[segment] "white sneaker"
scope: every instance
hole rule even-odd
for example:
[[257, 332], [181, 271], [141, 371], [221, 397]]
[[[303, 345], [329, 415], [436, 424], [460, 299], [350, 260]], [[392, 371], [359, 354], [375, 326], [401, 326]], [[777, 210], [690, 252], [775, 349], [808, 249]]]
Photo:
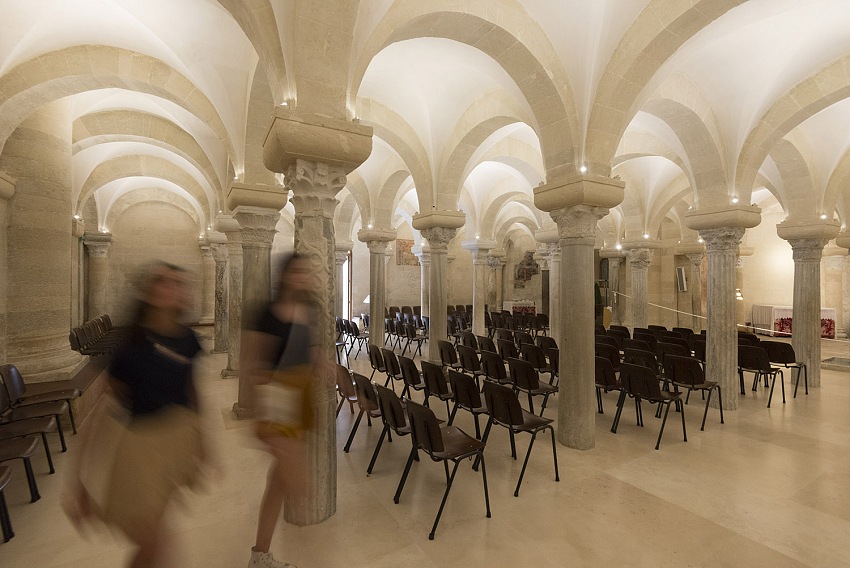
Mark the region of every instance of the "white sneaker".
[[248, 568], [298, 568], [294, 565], [289, 563], [283, 563], [275, 560], [270, 552], [260, 552], [252, 548], [251, 557]]

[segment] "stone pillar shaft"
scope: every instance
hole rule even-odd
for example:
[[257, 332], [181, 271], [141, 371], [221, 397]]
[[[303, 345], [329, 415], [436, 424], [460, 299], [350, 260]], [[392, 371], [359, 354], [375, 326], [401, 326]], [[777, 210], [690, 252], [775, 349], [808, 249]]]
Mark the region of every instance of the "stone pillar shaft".
[[595, 398], [594, 295], [594, 247], [597, 221], [609, 212], [607, 208], [578, 205], [554, 211], [550, 214], [558, 225], [561, 255], [560, 272], [560, 313], [559, 330], [560, 368], [562, 372], [558, 400], [558, 439], [564, 445], [578, 449], [592, 449], [595, 445], [595, 421], [596, 409]]
[[227, 337], [227, 348], [228, 358], [226, 367], [222, 370], [221, 378], [238, 378], [241, 343], [242, 311], [243, 292], [242, 288], [243, 270], [243, 256], [241, 231], [237, 220], [230, 216], [220, 216], [217, 220], [217, 228], [226, 235], [227, 241], [228, 274]]
[[443, 227], [430, 227], [421, 231], [423, 236], [428, 240], [431, 258], [430, 275], [430, 296], [429, 309], [430, 313], [429, 348], [428, 360], [440, 362], [439, 350], [437, 341], [447, 339], [447, 312], [448, 260], [447, 256], [449, 243], [456, 233], [456, 229]]
[[[737, 368], [738, 346], [737, 341], [735, 283], [737, 250], [744, 232], [744, 228], [731, 227], [727, 228], [702, 229], [698, 232], [705, 242], [708, 259], [708, 279], [707, 300], [708, 312], [707, 333], [706, 380], [718, 382], [722, 388], [724, 409], [737, 409], [739, 388]], [[712, 398], [712, 406], [718, 407], [717, 398]]]
[[808, 373], [808, 384], [812, 387], [820, 387], [821, 335], [821, 281], [820, 267], [823, 250], [828, 241], [821, 239], [791, 239], [790, 243], [793, 251], [794, 265], [794, 279], [792, 343], [797, 360], [806, 364]]
[[420, 277], [421, 293], [421, 315], [424, 317], [430, 317], [430, 264], [431, 262], [430, 253], [424, 251], [417, 254], [419, 260], [421, 271]]
[[620, 295], [621, 291], [620, 282], [621, 284], [621, 275], [622, 257], [609, 257], [609, 286], [612, 293], [612, 323], [616, 325], [623, 325], [623, 314], [624, 298]]
[[637, 248], [629, 251], [628, 256], [632, 272], [631, 277], [632, 309], [632, 325], [636, 328], [646, 328], [647, 324], [648, 284], [648, 269], [653, 256], [653, 250], [646, 248]]
[[496, 311], [501, 311], [504, 303], [504, 270], [506, 262], [500, 259], [499, 265], [495, 270], [495, 285]]
[[487, 292], [487, 250], [480, 249], [472, 251], [473, 263], [473, 319], [472, 330], [475, 335], [486, 335], [485, 321], [484, 316]]
[[701, 266], [705, 257], [705, 253], [692, 253], [686, 255], [691, 263], [690, 280], [691, 278], [691, 308], [693, 316], [692, 321], [692, 328], [697, 333], [704, 328], [704, 321], [702, 315], [701, 278]]
[[87, 299], [87, 310], [86, 319], [90, 320], [109, 313], [108, 302], [108, 250], [112, 241], [112, 234], [96, 234], [84, 235], [84, 244], [88, 252]]
[[370, 315], [370, 342], [381, 348], [384, 344], [384, 322], [386, 306], [386, 252], [389, 242], [385, 241], [374, 240], [366, 242], [370, 252], [370, 303], [369, 307]]
[[551, 243], [549, 246], [550, 253], [549, 290], [550, 297], [549, 316], [550, 334], [560, 346], [561, 332], [560, 324], [561, 318], [561, 295], [560, 291], [561, 281], [561, 251], [558, 243]]
[[200, 246], [202, 254], [202, 286], [201, 309], [199, 323], [203, 325], [213, 324], [215, 320], [215, 262], [213, 258], [212, 252], [209, 244], [203, 244]]
[[210, 246], [215, 263], [214, 318], [214, 346], [213, 353], [223, 353], [227, 351], [228, 341], [228, 251], [226, 243], [215, 243]]
[[336, 316], [343, 317], [344, 306], [343, 303], [343, 293], [342, 284], [344, 280], [343, 272], [345, 263], [348, 258], [348, 250], [337, 249], [335, 255], [335, 264], [336, 272], [335, 277], [337, 285], [336, 289], [334, 309]]

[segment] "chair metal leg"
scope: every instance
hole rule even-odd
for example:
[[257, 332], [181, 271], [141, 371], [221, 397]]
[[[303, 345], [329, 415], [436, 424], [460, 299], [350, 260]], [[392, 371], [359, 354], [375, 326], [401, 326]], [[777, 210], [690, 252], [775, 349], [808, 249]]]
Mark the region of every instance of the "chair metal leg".
[[[484, 433], [481, 441], [486, 445], [491, 429], [494, 420], [490, 417], [485, 427]], [[482, 455], [479, 455], [475, 460], [473, 464], [472, 469], [478, 471], [479, 462], [481, 461]]]
[[527, 465], [533, 446], [537, 433], [533, 431], [531, 439], [524, 461], [514, 494], [515, 497], [518, 497], [518, 495]]
[[41, 435], [42, 441], [44, 447], [47, 460], [49, 466], [49, 470], [50, 474], [54, 474], [55, 470], [50, 450], [46, 433], [42, 431]]
[[719, 408], [720, 412], [721, 424], [724, 424], [723, 406], [722, 397], [722, 393], [720, 385], [718, 384], [716, 388], [717, 388], [718, 392], [718, 400]]
[[600, 387], [596, 387], [596, 392], [598, 411], [599, 414], [604, 414], [602, 400], [602, 396]]
[[683, 430], [683, 436], [684, 442], [687, 442], [686, 426], [685, 422], [684, 411], [684, 406], [682, 406], [681, 409], [682, 424]]
[[559, 476], [558, 464], [557, 459], [557, 454], [555, 436], [555, 431], [553, 427], [549, 426], [551, 434], [553, 450], [553, 456], [555, 472], [555, 481], [558, 482], [560, 481]]
[[513, 459], [516, 460], [517, 458], [516, 448], [515, 441], [515, 435], [513, 430], [509, 428], [509, 433], [511, 448], [511, 454]]
[[386, 424], [384, 427], [377, 443], [372, 457], [369, 465], [367, 469], [367, 475], [371, 474], [381, 448], [385, 437], [388, 432], [389, 428]]
[[60, 439], [61, 449], [62, 453], [67, 452], [67, 447], [65, 439], [63, 427], [62, 427], [59, 415], [56, 415], [57, 430]]
[[712, 394], [712, 389], [709, 389], [708, 393], [708, 397], [706, 401], [705, 407], [704, 414], [700, 431], [704, 431], [704, 428], [707, 416], [707, 413], [709, 406]]
[[777, 371], [777, 372], [773, 374], [773, 380], [771, 381], [769, 398], [768, 401], [767, 408], [770, 408], [772, 399], [772, 395], [775, 387], [776, 377], [778, 375], [780, 375], [781, 388], [783, 397], [783, 405], [786, 401], [785, 400], [784, 377], [781, 371]]
[[454, 478], [458, 468], [459, 463], [455, 461], [451, 474], [448, 480], [446, 489], [432, 529], [429, 535], [429, 540], [433, 540], [440, 519], [446, 502], [453, 483]]
[[12, 526], [7, 504], [5, 499], [4, 492], [0, 489], [0, 529], [2, 529], [3, 542], [9, 542], [15, 535]]
[[40, 496], [37, 485], [30, 458], [23, 458], [24, 465], [31, 496], [31, 502], [35, 502], [39, 500]]
[[541, 405], [541, 409], [540, 416], [542, 417], [546, 407], [550, 394], [547, 393], [544, 397], [544, 398]]
[[[660, 446], [660, 443], [663, 433], [670, 407], [669, 403], [666, 403], [666, 408], [659, 433], [655, 449], [658, 450]], [[684, 421], [683, 424], [684, 427]]]
[[67, 400], [68, 408], [69, 419], [72, 427], [72, 432], [75, 436], [77, 433], [77, 429], [75, 417], [71, 403], [71, 400]]
[[345, 398], [341, 398], [337, 407], [336, 412], [336, 417], [338, 417], [342, 407], [346, 399]]
[[620, 391], [620, 393], [617, 404], [617, 408], [614, 419], [612, 423], [611, 430], [612, 433], [616, 433], [619, 421], [625, 401], [626, 395], [625, 391]]
[[409, 456], [395, 495], [393, 500], [395, 504], [398, 504], [405, 483], [411, 467], [417, 452], [415, 444], [414, 445]]
[[740, 368], [739, 371], [740, 392], [741, 396], [745, 396], [745, 392], [744, 379], [743, 372]]
[[490, 507], [488, 486], [486, 472], [486, 466], [484, 460], [483, 449], [475, 460], [480, 461], [484, 491], [485, 498], [486, 512], [486, 517], [491, 519], [491, 512]]
[[449, 419], [447, 425], [452, 425], [458, 409], [458, 405], [456, 401], [454, 405], [454, 406], [449, 416]]
[[360, 422], [365, 411], [361, 410], [358, 415], [353, 426], [346, 444], [344, 448], [344, 452], [349, 452], [350, 447], [355, 435]]

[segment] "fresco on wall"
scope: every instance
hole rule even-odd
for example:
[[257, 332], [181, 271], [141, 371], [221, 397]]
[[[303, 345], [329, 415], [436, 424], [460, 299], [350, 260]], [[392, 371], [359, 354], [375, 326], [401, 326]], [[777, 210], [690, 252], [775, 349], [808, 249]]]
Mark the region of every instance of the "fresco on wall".
[[418, 260], [411, 250], [414, 244], [414, 240], [404, 239], [396, 239], [396, 265], [403, 266], [418, 266]]
[[526, 284], [530, 281], [533, 276], [539, 274], [540, 270], [540, 266], [533, 258], [535, 251], [525, 251], [523, 258], [516, 266], [515, 270], [514, 289], [520, 289], [525, 288]]

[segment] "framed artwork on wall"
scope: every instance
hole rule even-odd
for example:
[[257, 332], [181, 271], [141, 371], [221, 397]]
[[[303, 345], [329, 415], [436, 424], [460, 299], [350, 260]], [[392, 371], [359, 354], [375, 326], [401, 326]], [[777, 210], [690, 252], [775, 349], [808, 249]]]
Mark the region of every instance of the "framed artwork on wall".
[[418, 266], [418, 260], [411, 250], [414, 244], [414, 241], [409, 239], [396, 239], [396, 265], [403, 266]]

